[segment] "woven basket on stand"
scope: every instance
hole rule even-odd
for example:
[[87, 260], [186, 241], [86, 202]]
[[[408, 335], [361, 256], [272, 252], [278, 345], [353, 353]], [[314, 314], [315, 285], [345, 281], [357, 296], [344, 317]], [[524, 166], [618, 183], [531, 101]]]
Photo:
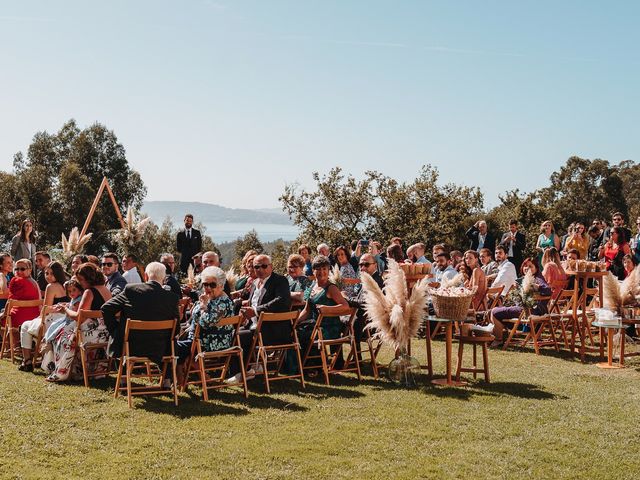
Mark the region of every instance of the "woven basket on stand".
[[473, 295], [473, 294], [462, 296], [446, 296], [437, 294], [432, 292], [431, 294], [433, 306], [438, 317], [441, 318], [460, 321], [466, 319]]

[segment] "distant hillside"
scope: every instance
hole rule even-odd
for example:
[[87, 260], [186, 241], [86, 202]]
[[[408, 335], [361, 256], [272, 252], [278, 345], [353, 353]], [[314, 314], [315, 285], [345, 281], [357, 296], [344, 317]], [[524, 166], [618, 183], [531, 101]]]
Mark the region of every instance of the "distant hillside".
[[161, 222], [169, 215], [175, 224], [180, 225], [186, 213], [193, 213], [195, 222], [210, 223], [216, 222], [227, 223], [240, 223], [273, 224], [292, 225], [288, 216], [277, 209], [265, 209], [257, 210], [228, 208], [219, 205], [197, 202], [165, 201], [145, 201], [141, 212], [148, 214], [156, 222]]

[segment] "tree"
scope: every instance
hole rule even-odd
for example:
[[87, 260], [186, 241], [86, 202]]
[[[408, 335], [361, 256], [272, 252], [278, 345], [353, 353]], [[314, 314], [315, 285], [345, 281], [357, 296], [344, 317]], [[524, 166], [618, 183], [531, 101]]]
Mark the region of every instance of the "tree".
[[243, 238], [238, 238], [235, 243], [235, 256], [233, 264], [234, 268], [238, 269], [240, 267], [240, 263], [245, 253], [249, 250], [254, 250], [259, 253], [263, 253], [264, 249], [263, 245], [259, 239], [256, 230], [254, 229], [246, 233]]
[[560, 231], [574, 221], [581, 221], [589, 225], [594, 218], [610, 218], [613, 212], [619, 211], [628, 217], [628, 206], [623, 193], [623, 182], [620, 176], [618, 167], [610, 165], [608, 161], [599, 159], [590, 160], [574, 156], [568, 159], [566, 164], [558, 171], [553, 173], [550, 178], [550, 185], [538, 191], [537, 196], [544, 207], [548, 209], [551, 219]]
[[640, 217], [640, 190], [638, 187], [640, 184], [640, 165], [630, 160], [622, 161], [617, 167], [618, 169], [618, 174], [623, 184], [622, 194], [626, 200], [629, 209], [628, 214], [627, 223], [632, 225], [636, 218]]
[[[5, 183], [0, 186], [0, 198], [14, 197], [15, 214], [10, 217], [13, 224], [11, 231], [16, 231], [23, 218], [27, 216], [34, 220], [39, 234], [39, 243], [42, 247], [59, 244], [62, 232], [68, 234], [73, 226], [82, 227], [95, 195], [104, 176], [108, 178], [118, 204], [123, 213], [129, 205], [138, 211], [147, 192], [140, 175], [129, 166], [124, 149], [113, 132], [98, 122], [82, 130], [71, 119], [56, 133], [39, 132], [35, 134], [26, 154], [19, 152], [14, 156], [14, 182], [17, 192]], [[104, 195], [99, 203], [89, 230], [94, 236], [87, 249], [96, 252], [113, 248], [108, 232], [120, 226], [109, 199]], [[2, 235], [7, 236], [9, 228], [2, 224]]]
[[295, 186], [287, 186], [280, 199], [285, 210], [302, 231], [299, 240], [314, 244], [326, 242], [332, 245], [346, 244], [353, 240], [362, 238], [373, 239], [386, 243], [394, 236], [400, 236], [407, 244], [421, 241], [431, 245], [444, 241], [455, 245], [464, 239], [465, 225], [471, 217], [480, 213], [483, 205], [483, 196], [478, 188], [461, 186], [454, 184], [438, 185], [438, 170], [428, 165], [423, 167], [413, 182], [401, 182], [374, 171], [367, 172], [363, 180], [358, 181], [351, 175], [345, 177], [340, 168], [334, 168], [324, 177], [314, 172], [313, 177], [317, 184], [314, 192], [301, 191]]

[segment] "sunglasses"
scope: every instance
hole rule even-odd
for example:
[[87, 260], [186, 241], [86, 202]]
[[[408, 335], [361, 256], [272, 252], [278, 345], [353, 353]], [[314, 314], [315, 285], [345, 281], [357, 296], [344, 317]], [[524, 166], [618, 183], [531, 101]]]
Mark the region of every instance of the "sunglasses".
[[203, 287], [207, 287], [213, 289], [215, 289], [217, 287], [217, 283], [216, 282], [212, 282], [208, 283], [207, 282], [203, 282], [202, 285]]
[[253, 265], [253, 268], [256, 270], [263, 269], [267, 269], [270, 265], [261, 264], [259, 265]]
[[114, 265], [114, 263], [112, 262], [102, 262], [101, 265], [104, 266], [110, 267]]
[[16, 267], [15, 266], [14, 271], [25, 271], [29, 269], [26, 267]]
[[365, 267], [365, 268], [373, 264], [373, 263], [368, 262], [370, 263], [363, 262], [365, 263], [359, 263], [359, 267]]

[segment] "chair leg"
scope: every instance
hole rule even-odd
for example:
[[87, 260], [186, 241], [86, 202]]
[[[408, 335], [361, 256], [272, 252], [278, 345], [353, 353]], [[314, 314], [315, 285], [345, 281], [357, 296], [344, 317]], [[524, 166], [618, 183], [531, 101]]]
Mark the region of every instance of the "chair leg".
[[245, 371], [244, 367], [243, 352], [239, 351], [238, 354], [239, 361], [240, 367], [240, 372], [242, 380], [243, 387], [244, 393], [245, 398], [248, 398], [248, 390]]
[[[81, 358], [81, 362], [83, 373], [84, 384], [86, 388], [89, 388], [88, 368], [87, 361], [87, 353], [83, 346], [79, 346], [80, 354]], [[127, 375], [128, 379], [129, 375]]]
[[304, 376], [303, 367], [300, 349], [299, 344], [297, 344], [295, 348], [295, 350], [297, 358], [301, 384], [304, 390], [306, 388]]
[[176, 356], [171, 358], [172, 378], [172, 388], [174, 400], [174, 404], [177, 408], [178, 404], [178, 396], [177, 373], [177, 360]]
[[517, 329], [520, 324], [520, 319], [518, 319], [514, 324], [512, 328], [509, 333], [507, 340], [504, 344], [502, 349], [505, 350], [507, 349], [516, 333]]
[[462, 365], [463, 355], [464, 341], [461, 339], [459, 343], [458, 356], [458, 362], [456, 372], [456, 381], [460, 382], [460, 377]]
[[133, 408], [132, 401], [131, 375], [133, 370], [133, 365], [129, 362], [126, 363], [127, 381], [127, 390], [128, 404], [129, 408]]
[[477, 379], [477, 372], [475, 371], [477, 368], [477, 344], [475, 343], [473, 343], [473, 366], [474, 370], [473, 375], [474, 380]]
[[483, 362], [485, 378], [486, 383], [490, 383], [489, 364], [488, 357], [488, 353], [487, 342], [483, 342], [482, 344]]
[[268, 373], [267, 368], [267, 356], [265, 351], [261, 348], [258, 353], [259, 361], [262, 361], [263, 367], [263, 372], [266, 389], [268, 394], [270, 394], [270, 386]]
[[358, 359], [357, 351], [356, 346], [355, 339], [352, 335], [351, 344], [351, 355], [352, 355], [354, 360], [355, 360], [357, 376], [359, 381], [363, 380], [362, 379], [359, 360]]
[[204, 401], [208, 401], [208, 390], [207, 385], [206, 374], [204, 366], [204, 360], [201, 355], [198, 359], [199, 369], [199, 373], [202, 391]]
[[375, 380], [378, 380], [379, 376], [378, 368], [377, 364], [376, 353], [373, 345], [373, 341], [371, 337], [369, 336], [366, 340], [366, 341], [368, 345], [371, 364], [374, 377]]
[[425, 339], [426, 343], [427, 368], [428, 376], [431, 377], [433, 376], [432, 357], [431, 333], [430, 330], [430, 322], [427, 320], [426, 325]]
[[322, 342], [318, 342], [318, 345], [320, 352], [322, 364], [323, 372], [325, 380], [325, 383], [328, 387], [330, 384], [329, 376], [328, 372], [328, 369], [325, 346]]
[[122, 377], [123, 362], [121, 357], [119, 364], [118, 370], [116, 378], [116, 383], [114, 395], [114, 398], [118, 398], [120, 391], [120, 385]]

